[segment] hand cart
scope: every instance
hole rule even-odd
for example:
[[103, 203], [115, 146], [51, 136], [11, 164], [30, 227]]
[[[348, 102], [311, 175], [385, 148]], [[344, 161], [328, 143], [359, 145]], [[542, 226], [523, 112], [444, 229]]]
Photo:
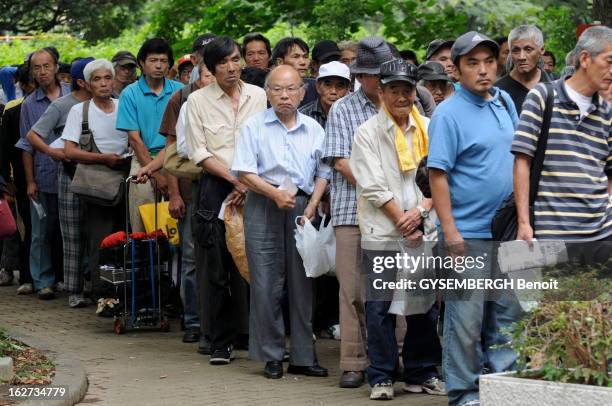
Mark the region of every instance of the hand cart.
[[[168, 272], [162, 268], [161, 257], [162, 248], [157, 237], [134, 240], [129, 233], [130, 220], [129, 211], [129, 189], [134, 176], [128, 176], [125, 181], [125, 230], [127, 238], [123, 248], [123, 262], [121, 267], [117, 264], [100, 266], [100, 276], [101, 280], [114, 286], [119, 302], [119, 311], [114, 317], [114, 333], [123, 334], [127, 329], [156, 328], [163, 332], [168, 332], [171, 328], [162, 306], [162, 272]], [[155, 204], [154, 208], [155, 222], [155, 230], [157, 230], [157, 190], [154, 179], [150, 178], [155, 194]]]

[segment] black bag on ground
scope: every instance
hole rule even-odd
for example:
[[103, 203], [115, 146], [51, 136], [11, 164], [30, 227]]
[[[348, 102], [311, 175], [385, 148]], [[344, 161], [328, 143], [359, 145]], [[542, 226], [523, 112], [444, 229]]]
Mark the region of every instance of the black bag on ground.
[[[533, 228], [533, 207], [536, 199], [546, 151], [554, 100], [554, 89], [551, 83], [545, 83], [547, 93], [541, 131], [535, 155], [532, 161], [530, 176], [529, 202], [530, 222]], [[494, 241], [511, 241], [516, 239], [518, 230], [518, 219], [514, 195], [512, 192], [504, 201], [493, 217], [491, 225], [492, 237]]]

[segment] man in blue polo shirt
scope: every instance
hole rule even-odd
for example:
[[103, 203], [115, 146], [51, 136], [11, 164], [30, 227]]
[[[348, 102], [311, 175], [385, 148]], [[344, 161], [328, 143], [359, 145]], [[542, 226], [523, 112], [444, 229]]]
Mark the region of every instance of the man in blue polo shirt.
[[[517, 115], [513, 102], [508, 94], [494, 87], [497, 69], [498, 44], [483, 35], [475, 32], [468, 32], [457, 39], [451, 49], [451, 55], [458, 72], [461, 88], [435, 110], [429, 128], [430, 142], [428, 164], [430, 171], [430, 184], [434, 205], [439, 218], [440, 235], [453, 257], [482, 257], [484, 265], [478, 269], [450, 271], [448, 277], [485, 278], [490, 274], [492, 253], [490, 224], [495, 211], [512, 191], [513, 156], [510, 152]], [[503, 299], [487, 301], [481, 291], [459, 292], [460, 298], [446, 299], [443, 345], [443, 367], [450, 406], [479, 405], [478, 378], [486, 367], [493, 373], [511, 368], [516, 358], [511, 350], [494, 347], [509, 342], [499, 330], [521, 316], [517, 300]]]
[[[165, 137], [158, 133], [165, 108], [173, 93], [183, 86], [180, 82], [165, 79], [168, 70], [174, 63], [172, 49], [164, 39], [154, 38], [144, 42], [138, 53], [137, 58], [142, 74], [138, 81], [125, 88], [120, 97], [116, 128], [128, 132], [129, 142], [134, 151], [135, 156], [132, 160], [131, 174], [135, 174], [141, 167], [149, 163], [165, 145]], [[144, 227], [137, 208], [143, 204], [153, 202], [154, 198], [154, 192], [150, 183], [130, 185], [129, 199], [130, 203], [130, 219], [133, 231], [144, 231]], [[167, 195], [167, 182], [161, 170], [152, 175], [160, 193]]]

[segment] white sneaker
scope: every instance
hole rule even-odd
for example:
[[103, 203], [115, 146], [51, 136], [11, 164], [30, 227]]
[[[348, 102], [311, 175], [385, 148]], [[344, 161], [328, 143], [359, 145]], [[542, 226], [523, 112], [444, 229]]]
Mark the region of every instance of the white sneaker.
[[372, 387], [370, 397], [371, 400], [393, 400], [394, 394], [393, 383], [389, 380], [383, 381], [376, 384]]
[[17, 290], [17, 294], [20, 295], [32, 294], [33, 292], [33, 284], [29, 283], [25, 283], [21, 285], [20, 285]]
[[424, 391], [429, 394], [434, 395], [438, 395], [443, 396], [447, 394], [445, 388], [445, 383], [436, 377], [432, 377], [419, 385], [411, 384], [406, 384], [404, 388], [404, 392], [413, 393], [420, 393]]
[[68, 303], [71, 308], [78, 308], [85, 307], [87, 306], [87, 302], [83, 295], [81, 294], [70, 294], [69, 297]]

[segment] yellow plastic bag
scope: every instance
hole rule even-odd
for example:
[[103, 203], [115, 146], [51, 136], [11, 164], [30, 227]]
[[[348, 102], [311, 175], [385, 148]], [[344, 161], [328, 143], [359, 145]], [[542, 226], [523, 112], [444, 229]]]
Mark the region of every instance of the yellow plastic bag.
[[225, 233], [227, 247], [241, 276], [248, 282], [250, 282], [250, 277], [246, 253], [243, 220], [243, 211], [242, 207], [238, 208], [231, 206], [226, 206], [224, 214], [224, 220], [226, 231], [226, 235]]
[[[161, 229], [167, 237], [170, 243], [176, 246], [180, 244], [178, 229], [178, 223], [176, 219], [172, 218], [169, 212], [169, 201], [162, 201], [157, 204], [157, 229]], [[139, 210], [143, 224], [147, 233], [155, 232], [155, 203], [149, 203], [139, 206]]]

